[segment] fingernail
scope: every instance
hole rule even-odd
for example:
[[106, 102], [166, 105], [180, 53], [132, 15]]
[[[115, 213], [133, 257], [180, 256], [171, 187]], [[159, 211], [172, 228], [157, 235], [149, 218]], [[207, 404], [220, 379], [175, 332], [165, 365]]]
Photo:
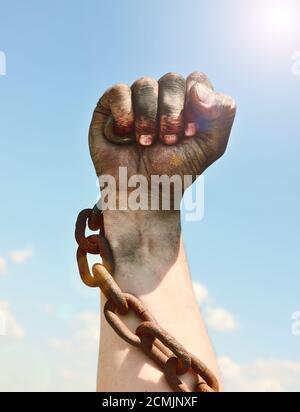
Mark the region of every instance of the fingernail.
[[150, 146], [152, 144], [153, 140], [153, 136], [151, 135], [140, 135], [139, 138], [139, 143], [144, 146]]
[[176, 144], [178, 140], [178, 136], [175, 134], [167, 134], [163, 136], [163, 140], [165, 144], [169, 145]]
[[197, 131], [197, 126], [195, 122], [189, 122], [191, 123], [187, 123], [185, 129], [185, 134], [187, 137], [191, 137], [196, 135]]
[[203, 103], [208, 105], [214, 102], [214, 93], [207, 87], [201, 84], [196, 84], [196, 92], [198, 96], [198, 97]]

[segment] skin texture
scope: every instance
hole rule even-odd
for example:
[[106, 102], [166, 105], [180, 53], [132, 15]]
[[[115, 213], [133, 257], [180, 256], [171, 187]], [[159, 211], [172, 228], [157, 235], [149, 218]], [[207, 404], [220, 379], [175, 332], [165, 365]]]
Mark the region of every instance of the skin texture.
[[[146, 77], [139, 79], [130, 87], [124, 84], [117, 84], [106, 91], [99, 101], [93, 115], [89, 135], [90, 151], [97, 175], [110, 174], [117, 179], [120, 166], [127, 168], [128, 178], [135, 174], [142, 174], [150, 181], [151, 175], [192, 175], [194, 180], [199, 175], [225, 152], [236, 111], [235, 101], [230, 97], [216, 92], [204, 73], [193, 73], [186, 79], [175, 73], [167, 73], [159, 81]], [[112, 250], [114, 261], [114, 277], [122, 290], [139, 296], [156, 317], [158, 322], [191, 351], [205, 362], [218, 375], [218, 370], [214, 354], [193, 293], [189, 271], [181, 238], [180, 215], [179, 210], [136, 210], [106, 210], [104, 214], [105, 233]], [[117, 336], [102, 317], [99, 370], [97, 389], [103, 391], [156, 391], [169, 390], [160, 371], [142, 354], [130, 347]], [[127, 323], [133, 328], [137, 326], [133, 317], [127, 316]], [[121, 140], [124, 144], [114, 144]]]
[[[226, 148], [234, 118], [236, 109], [234, 100], [230, 97], [213, 91], [211, 84], [205, 75], [201, 73], [193, 73], [186, 80], [176, 73], [168, 73], [157, 82], [153, 79], [145, 77], [136, 81], [131, 88], [123, 84], [118, 84], [109, 89], [99, 101], [94, 113], [90, 129], [89, 139], [90, 151], [97, 175], [106, 174], [115, 175], [119, 166], [127, 167], [129, 176], [133, 174], [142, 174], [149, 178], [152, 174], [181, 175], [188, 174], [196, 177], [223, 154]], [[132, 133], [136, 135], [136, 140], [143, 144], [137, 144], [121, 146], [111, 144], [104, 136], [103, 127], [110, 113], [114, 116], [116, 133], [122, 136]], [[192, 129], [196, 132], [193, 136], [189, 135]], [[188, 126], [187, 137], [184, 132]]]

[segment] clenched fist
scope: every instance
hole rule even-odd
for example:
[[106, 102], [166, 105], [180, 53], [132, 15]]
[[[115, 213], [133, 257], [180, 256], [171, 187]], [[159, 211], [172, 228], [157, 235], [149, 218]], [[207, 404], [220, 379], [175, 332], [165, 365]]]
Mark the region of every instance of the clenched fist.
[[106, 174], [116, 177], [120, 166], [127, 167], [128, 177], [137, 174], [145, 175], [148, 180], [153, 175], [183, 176], [192, 175], [194, 179], [223, 154], [226, 148], [236, 111], [235, 102], [231, 97], [215, 92], [211, 83], [205, 74], [196, 72], [188, 76], [186, 80], [180, 75], [173, 73], [166, 74], [158, 81], [149, 77], [145, 77], [138, 80], [130, 87], [124, 84], [117, 84], [106, 91], [99, 101], [94, 112], [90, 128], [89, 141], [91, 155], [98, 176]]

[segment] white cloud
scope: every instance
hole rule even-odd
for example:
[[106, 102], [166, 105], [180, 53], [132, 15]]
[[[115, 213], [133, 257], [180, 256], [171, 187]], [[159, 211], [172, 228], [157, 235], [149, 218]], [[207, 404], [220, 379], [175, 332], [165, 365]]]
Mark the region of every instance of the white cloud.
[[60, 338], [54, 338], [50, 340], [50, 346], [53, 348], [66, 353], [73, 353], [79, 350], [86, 353], [95, 352], [98, 348], [99, 337], [100, 317], [99, 313], [86, 311], [88, 312], [83, 312], [78, 315], [74, 323], [74, 331], [73, 335], [69, 338], [62, 339]]
[[238, 329], [239, 325], [233, 314], [227, 310], [221, 307], [207, 307], [204, 312], [205, 319], [208, 326], [218, 331], [233, 331]]
[[99, 345], [100, 323], [100, 312], [85, 311], [77, 315], [73, 323], [71, 336], [67, 338], [54, 338], [49, 341], [49, 347], [55, 350], [51, 353], [61, 362], [56, 362], [54, 371], [56, 383], [52, 385], [51, 383], [51, 388], [60, 388], [57, 390], [70, 391], [95, 391], [96, 387], [97, 361]]
[[13, 314], [12, 313], [8, 302], [3, 300], [0, 300], [0, 336], [11, 337], [11, 338], [20, 339], [24, 336], [24, 330], [16, 320]]
[[199, 282], [194, 281], [196, 282], [193, 282], [193, 286], [194, 292], [196, 296], [197, 302], [200, 304], [207, 302], [209, 296], [207, 288], [206, 288]]
[[226, 391], [241, 392], [259, 392], [300, 391], [300, 362], [281, 359], [261, 359], [246, 363], [238, 363], [226, 356], [223, 356], [218, 359]]
[[193, 286], [197, 301], [202, 307], [203, 313], [206, 323], [208, 327], [221, 332], [233, 331], [238, 330], [239, 326], [238, 322], [235, 317], [231, 312], [224, 308], [220, 306], [215, 304], [206, 287], [199, 282], [194, 280]]
[[10, 252], [11, 259], [16, 263], [19, 264], [25, 263], [28, 260], [33, 256], [33, 251], [31, 247], [28, 247], [28, 248], [21, 250], [15, 250]]
[[3, 274], [5, 274], [6, 270], [6, 261], [1, 255], [0, 258], [0, 275]]
[[[0, 380], [0, 391], [8, 391], [12, 392], [19, 391], [25, 392], [30, 391], [37, 392], [41, 391], [46, 392], [58, 391], [69, 392], [90, 391], [94, 392], [96, 388], [98, 343], [99, 337], [99, 320], [100, 314], [93, 312], [83, 312], [74, 318], [74, 322], [60, 320], [65, 327], [66, 332], [70, 337], [64, 339], [59, 337], [51, 340], [50, 345], [48, 341], [38, 342], [23, 340], [21, 344], [15, 345], [7, 345], [4, 350], [0, 349], [0, 363], [1, 367]], [[58, 327], [58, 331], [62, 328]]]

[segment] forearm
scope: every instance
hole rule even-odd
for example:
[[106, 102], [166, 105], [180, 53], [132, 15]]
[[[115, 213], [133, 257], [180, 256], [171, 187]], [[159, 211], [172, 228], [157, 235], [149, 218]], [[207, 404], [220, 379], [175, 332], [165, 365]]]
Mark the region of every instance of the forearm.
[[[180, 217], [179, 212], [120, 212], [113, 211], [104, 213], [104, 219], [105, 229], [114, 254], [115, 266], [114, 278], [123, 291], [131, 293], [139, 297], [155, 317], [159, 324], [177, 339], [187, 350], [195, 355], [200, 359], [219, 377], [214, 353], [209, 339], [194, 295], [187, 262], [180, 232]], [[101, 391], [171, 391], [161, 371], [146, 357], [144, 353], [124, 342], [111, 328], [102, 315], [98, 382], [97, 389]], [[130, 329], [134, 331], [137, 325], [137, 320], [128, 315], [125, 320]], [[103, 310], [105, 299], [102, 295], [101, 304]]]

